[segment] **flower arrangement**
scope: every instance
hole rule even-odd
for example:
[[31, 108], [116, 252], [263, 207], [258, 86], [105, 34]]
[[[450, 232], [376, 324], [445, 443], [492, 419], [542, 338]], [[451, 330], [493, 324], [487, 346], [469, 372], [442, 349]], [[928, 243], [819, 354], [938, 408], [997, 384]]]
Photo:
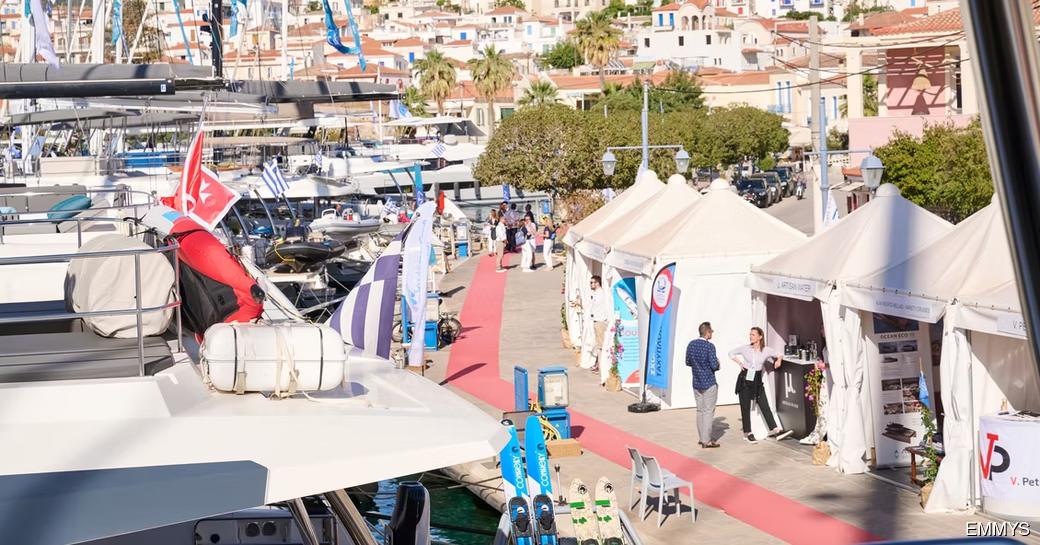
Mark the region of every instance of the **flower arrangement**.
[[621, 342], [621, 336], [624, 330], [620, 319], [616, 319], [614, 324], [611, 329], [613, 336], [613, 341], [610, 353], [611, 357], [610, 375], [620, 377], [618, 364], [624, 352], [624, 348]]
[[924, 485], [934, 482], [937, 476], [939, 465], [938, 451], [934, 445], [933, 438], [937, 432], [937, 428], [935, 420], [931, 411], [927, 404], [922, 403], [921, 416], [923, 426], [925, 430], [924, 437], [924, 457], [927, 461], [924, 467], [922, 476]]
[[824, 378], [824, 373], [820, 368], [814, 367], [806, 376], [805, 396], [808, 401], [813, 404], [814, 409], [816, 416], [819, 416], [820, 406], [818, 401]]

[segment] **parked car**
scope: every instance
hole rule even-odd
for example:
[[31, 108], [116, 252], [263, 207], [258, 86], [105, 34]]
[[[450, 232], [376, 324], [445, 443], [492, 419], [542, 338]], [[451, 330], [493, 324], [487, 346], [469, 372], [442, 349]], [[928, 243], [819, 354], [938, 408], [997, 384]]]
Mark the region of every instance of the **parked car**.
[[780, 166], [766, 172], [774, 173], [779, 177], [784, 196], [792, 196], [794, 190], [793, 169], [788, 166]]
[[773, 197], [772, 192], [763, 178], [755, 177], [748, 177], [738, 181], [736, 187], [738, 194], [746, 199], [760, 208], [765, 208], [771, 205], [773, 201]]
[[774, 202], [779, 202], [783, 200], [784, 194], [784, 190], [779, 177], [775, 172], [762, 172], [755, 175], [755, 177], [759, 177], [765, 179], [769, 187], [775, 188], [774, 197]]

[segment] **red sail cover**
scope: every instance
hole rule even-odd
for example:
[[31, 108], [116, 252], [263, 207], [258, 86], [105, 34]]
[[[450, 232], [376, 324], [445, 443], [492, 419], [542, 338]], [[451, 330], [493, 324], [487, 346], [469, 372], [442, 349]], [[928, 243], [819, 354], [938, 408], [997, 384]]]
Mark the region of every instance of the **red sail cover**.
[[169, 236], [179, 242], [178, 258], [181, 263], [181, 292], [184, 304], [183, 312], [188, 328], [199, 334], [204, 333], [209, 326], [221, 322], [249, 322], [260, 318], [263, 307], [264, 293], [253, 278], [216, 237], [192, 219], [180, 215], [174, 222]]

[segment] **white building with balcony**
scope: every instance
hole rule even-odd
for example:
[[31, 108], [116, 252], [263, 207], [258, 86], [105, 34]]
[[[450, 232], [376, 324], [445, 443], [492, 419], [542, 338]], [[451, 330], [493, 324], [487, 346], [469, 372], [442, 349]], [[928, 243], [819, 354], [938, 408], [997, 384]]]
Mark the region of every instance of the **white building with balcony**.
[[672, 3], [653, 9], [651, 13], [651, 25], [637, 33], [637, 58], [641, 60], [670, 60], [683, 67], [718, 67], [733, 71], [740, 71], [746, 67], [740, 37], [732, 28], [732, 13], [717, 8], [708, 0], [689, 0], [684, 3]]

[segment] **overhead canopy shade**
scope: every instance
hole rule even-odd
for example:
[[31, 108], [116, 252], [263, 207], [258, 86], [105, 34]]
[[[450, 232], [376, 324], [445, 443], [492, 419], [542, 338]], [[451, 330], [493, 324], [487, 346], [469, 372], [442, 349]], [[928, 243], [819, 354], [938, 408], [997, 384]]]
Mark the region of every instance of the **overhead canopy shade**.
[[687, 214], [701, 195], [691, 188], [680, 175], [668, 181], [664, 188], [632, 212], [598, 228], [587, 234], [575, 247], [581, 253], [598, 261], [604, 261], [611, 247], [617, 247], [655, 231], [663, 225], [679, 220], [682, 215]]
[[232, 83], [229, 87], [236, 92], [263, 96], [269, 102], [275, 103], [282, 102], [349, 102], [375, 100], [392, 100], [400, 96], [395, 86], [387, 84], [380, 84], [364, 82], [341, 82], [293, 80], [284, 82], [247, 80]]
[[619, 195], [605, 204], [580, 222], [569, 229], [564, 238], [564, 243], [573, 247], [584, 235], [593, 231], [599, 227], [631, 212], [659, 191], [664, 188], [664, 184], [659, 180], [653, 171], [644, 171], [636, 180], [634, 184]]
[[748, 281], [749, 287], [760, 292], [806, 300], [826, 297], [830, 286], [838, 282], [852, 279], [876, 272], [894, 262], [900, 262], [934, 242], [949, 232], [953, 227], [944, 220], [905, 199], [894, 185], [884, 184], [877, 190], [876, 197], [809, 241], [753, 268]]
[[75, 109], [64, 109], [25, 113], [11, 115], [9, 121], [5, 124], [13, 126], [64, 123], [68, 122], [72, 123], [95, 119], [105, 119], [120, 117], [132, 116], [133, 112], [110, 108], [79, 108]]
[[0, 68], [0, 98], [34, 98], [128, 96], [173, 94], [176, 88], [210, 88], [221, 85], [219, 81], [212, 79], [211, 68], [168, 64], [148, 64], [142, 65], [118, 64], [68, 64], [56, 69], [46, 64], [2, 64]]
[[[998, 204], [990, 204], [955, 227], [947, 234], [920, 251], [875, 273], [848, 281], [842, 295], [842, 303], [851, 307], [935, 323], [941, 316], [947, 304], [966, 292], [977, 294], [985, 293], [1014, 280], [1014, 272], [1006, 232]], [[1017, 305], [1017, 293], [1013, 299]]]

